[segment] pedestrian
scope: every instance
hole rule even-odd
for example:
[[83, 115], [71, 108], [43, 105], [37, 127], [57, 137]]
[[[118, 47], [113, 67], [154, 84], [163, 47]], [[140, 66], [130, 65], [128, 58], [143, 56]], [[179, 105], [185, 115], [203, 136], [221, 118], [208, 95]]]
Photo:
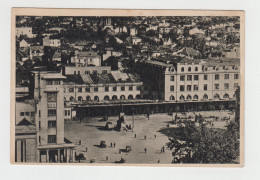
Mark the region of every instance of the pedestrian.
[[144, 139], [146, 139], [146, 135], [145, 134]]
[[156, 139], [156, 134], [154, 136]]
[[145, 153], [148, 151], [146, 150], [148, 149], [144, 148]]
[[158, 161], [158, 165], [160, 162], [160, 158]]
[[86, 146], [86, 151], [87, 153], [88, 149]]
[[136, 139], [136, 134], [134, 136]]
[[113, 147], [113, 143], [111, 142], [110, 146], [111, 144], [111, 147]]
[[149, 113], [147, 115], [149, 121], [149, 115], [150, 117]]
[[114, 141], [114, 149], [116, 145], [116, 144]]
[[106, 156], [106, 163], [108, 160], [108, 156]]
[[163, 145], [162, 150], [164, 153], [165, 151], [164, 146]]

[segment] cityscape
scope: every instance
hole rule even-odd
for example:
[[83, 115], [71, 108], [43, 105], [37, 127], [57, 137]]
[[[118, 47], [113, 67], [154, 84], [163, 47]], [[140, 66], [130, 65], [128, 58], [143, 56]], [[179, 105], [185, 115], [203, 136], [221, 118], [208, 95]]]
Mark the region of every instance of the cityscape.
[[16, 16], [15, 39], [15, 138], [14, 163], [60, 163], [137, 164], [159, 165], [164, 164], [240, 164], [240, 87], [241, 83], [240, 60], [240, 16], [131, 16], [127, 17], [65, 16]]

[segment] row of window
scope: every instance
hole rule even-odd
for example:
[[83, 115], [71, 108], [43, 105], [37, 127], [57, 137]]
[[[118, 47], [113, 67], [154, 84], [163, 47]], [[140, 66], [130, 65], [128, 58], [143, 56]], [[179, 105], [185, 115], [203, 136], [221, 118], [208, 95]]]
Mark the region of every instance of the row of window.
[[[185, 70], [185, 68], [183, 66], [181, 69], [181, 72], [184, 72]], [[188, 67], [188, 70], [190, 73], [192, 69], [190, 68], [192, 67]], [[194, 70], [197, 71], [198, 71], [198, 67], [195, 67]]]
[[[186, 100], [190, 100], [194, 99], [192, 100], [197, 100], [199, 99], [198, 95], [194, 95], [192, 99], [192, 96], [191, 95], [187, 95]], [[207, 100], [208, 99], [208, 95], [206, 94], [204, 94], [202, 99], [205, 100]], [[176, 100], [175, 99], [175, 96], [171, 95], [173, 96], [170, 96], [169, 100], [172, 101]], [[227, 99], [228, 97], [229, 99], [229, 95], [227, 93], [223, 95], [223, 98]], [[214, 99], [220, 99], [220, 96], [217, 94], [215, 94], [214, 97]], [[182, 94], [179, 98], [179, 100], [185, 100], [185, 98]]]
[[[229, 85], [229, 83], [224, 83], [224, 89], [227, 90], [230, 88]], [[192, 85], [187, 85], [186, 91], [192, 91]], [[198, 91], [199, 87], [198, 89], [198, 85], [193, 85], [193, 91]], [[185, 85], [180, 85], [180, 91], [185, 91]], [[203, 90], [207, 91], [208, 89], [208, 85], [206, 84], [203, 85]], [[215, 90], [219, 90], [219, 84], [214, 84], [214, 88]], [[234, 89], [238, 88], [238, 83], [234, 83]], [[174, 91], [174, 87], [172, 84], [170, 87], [170, 91]]]
[[[118, 100], [118, 98], [116, 95], [113, 95], [112, 98], [111, 100], [110, 98], [109, 96], [104, 96], [104, 99], [105, 101], [112, 100]], [[125, 95], [121, 95], [119, 98], [119, 99], [123, 100], [127, 98], [126, 97]], [[77, 99], [78, 101], [82, 101], [84, 100], [82, 96], [79, 96]], [[92, 100], [90, 96], [86, 96], [86, 100], [85, 98], [86, 101], [90, 101]], [[94, 101], [98, 101], [100, 100], [98, 96], [94, 96], [94, 100], [93, 98]], [[134, 99], [134, 97], [133, 95], [128, 95], [127, 99], [128, 98], [129, 99]], [[69, 99], [70, 101], [74, 101], [75, 99], [72, 95]], [[135, 99], [136, 97], [136, 99], [140, 99], [141, 98], [140, 95], [136, 95]], [[66, 97], [64, 100], [66, 101]]]
[[60, 80], [46, 80], [46, 85], [60, 85]]
[[20, 112], [20, 116], [29, 116], [34, 117], [34, 114], [36, 113], [32, 112]]
[[[85, 70], [87, 71], [84, 71], [85, 74], [91, 74], [89, 70]], [[107, 74], [107, 70], [102, 70], [102, 74]], [[93, 74], [98, 74], [98, 71], [97, 70], [93, 70]], [[80, 71], [74, 71], [75, 76], [77, 73], [80, 74], [81, 74]]]
[[[77, 88], [77, 92], [81, 93], [83, 92], [83, 88], [82, 87], [78, 87], [80, 88]], [[105, 92], [109, 92], [109, 86], [105, 86], [104, 89]], [[71, 93], [73, 93], [75, 88], [70, 88], [67, 90]], [[86, 87], [85, 90], [85, 92], [89, 92], [91, 91], [90, 87]], [[98, 92], [99, 91], [99, 87], [94, 87], [94, 92]], [[125, 91], [126, 89], [126, 87], [125, 86], [121, 86], [121, 91]], [[133, 86], [129, 86], [128, 89], [129, 91], [133, 91]], [[116, 86], [111, 89], [115, 92], [116, 90], [117, 92], [117, 87]], [[137, 87], [137, 90], [139, 90], [141, 89]], [[64, 89], [64, 92], [66, 92], [66, 89]]]
[[[193, 77], [194, 81], [198, 81], [199, 79], [199, 75], [194, 75]], [[192, 75], [187, 75], [187, 81], [192, 81]], [[224, 79], [227, 80], [230, 78], [229, 75], [230, 74], [224, 74]], [[185, 81], [185, 75], [181, 75], [180, 77], [180, 81]], [[238, 79], [239, 78], [239, 74], [234, 74], [234, 79]], [[175, 80], [175, 76], [170, 76], [170, 81], [174, 81]], [[219, 80], [219, 74], [215, 74], [215, 80]], [[208, 75], [204, 75], [203, 78], [204, 80], [208, 80]]]

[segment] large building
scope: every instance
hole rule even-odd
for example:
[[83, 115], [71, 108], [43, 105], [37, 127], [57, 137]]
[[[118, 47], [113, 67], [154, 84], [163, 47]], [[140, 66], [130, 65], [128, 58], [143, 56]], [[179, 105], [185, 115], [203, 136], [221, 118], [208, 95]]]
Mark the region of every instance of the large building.
[[36, 36], [32, 33], [32, 27], [17, 27], [16, 30], [16, 36], [19, 37], [22, 35], [26, 35], [27, 37], [32, 38]]
[[145, 85], [141, 93], [143, 98], [150, 98], [176, 102], [183, 101], [209, 101], [228, 100], [234, 98], [235, 91], [240, 84], [240, 79], [239, 75], [240, 71], [239, 59], [224, 59], [188, 60], [184, 59], [180, 61], [163, 61], [143, 60], [137, 64], [137, 71], [142, 74], [143, 80]]

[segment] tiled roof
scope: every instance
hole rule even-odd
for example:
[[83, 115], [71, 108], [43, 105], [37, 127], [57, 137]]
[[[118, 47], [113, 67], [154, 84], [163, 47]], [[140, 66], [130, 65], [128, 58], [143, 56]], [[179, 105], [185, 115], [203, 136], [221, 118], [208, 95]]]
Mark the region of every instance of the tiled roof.
[[92, 80], [95, 84], [104, 83], [112, 83], [116, 82], [114, 78], [111, 74], [90, 74], [90, 76]]
[[82, 75], [75, 74], [77, 75], [66, 75], [67, 79], [64, 80], [64, 82], [72, 82], [78, 84], [84, 84], [84, 82], [81, 76]]

